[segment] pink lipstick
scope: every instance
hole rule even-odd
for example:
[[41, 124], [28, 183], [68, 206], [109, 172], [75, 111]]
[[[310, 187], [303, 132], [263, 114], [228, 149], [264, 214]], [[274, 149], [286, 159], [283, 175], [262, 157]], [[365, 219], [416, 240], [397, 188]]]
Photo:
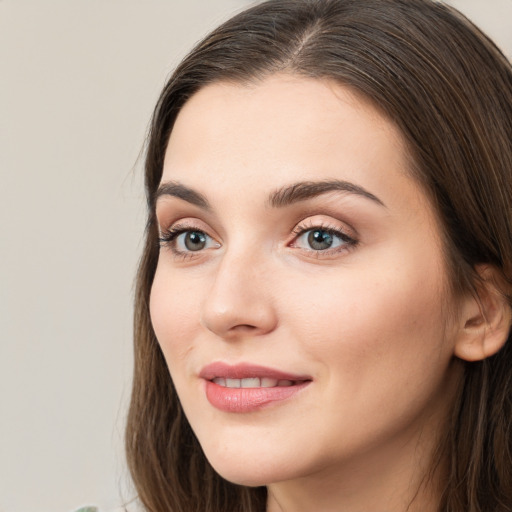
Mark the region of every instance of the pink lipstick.
[[209, 402], [216, 408], [225, 412], [251, 412], [275, 402], [286, 400], [305, 388], [312, 380], [310, 376], [298, 375], [284, 372], [270, 368], [248, 364], [229, 365], [225, 363], [217, 362], [203, 368], [199, 376], [206, 381], [206, 396]]

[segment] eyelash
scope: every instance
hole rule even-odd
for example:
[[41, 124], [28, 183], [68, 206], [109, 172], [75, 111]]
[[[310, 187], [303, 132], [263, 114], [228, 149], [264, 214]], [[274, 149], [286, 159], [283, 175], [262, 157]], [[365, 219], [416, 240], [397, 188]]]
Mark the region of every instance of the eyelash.
[[160, 247], [169, 247], [175, 257], [186, 259], [194, 256], [194, 251], [181, 251], [176, 248], [176, 240], [181, 234], [189, 232], [195, 232], [204, 234], [209, 238], [211, 238], [204, 230], [193, 225], [185, 224], [178, 224], [161, 232], [159, 239], [159, 243]]
[[159, 239], [160, 245], [163, 246], [171, 243], [182, 233], [190, 231], [194, 231], [203, 232], [203, 231], [192, 226], [186, 226], [176, 225], [161, 232]]
[[300, 224], [295, 227], [292, 232], [295, 236], [292, 245], [292, 248], [299, 238], [308, 232], [319, 231], [326, 233], [337, 238], [344, 243], [339, 247], [325, 249], [321, 250], [307, 249], [302, 249], [317, 258], [329, 255], [329, 256], [350, 250], [357, 246], [358, 240], [348, 234], [337, 227], [320, 222], [309, 221], [305, 224]]
[[[358, 244], [357, 240], [337, 227], [312, 221], [308, 224], [298, 224], [292, 231], [294, 238], [289, 246], [297, 248], [304, 251], [313, 256], [319, 258], [323, 256], [332, 255], [351, 250]], [[210, 239], [213, 240], [204, 230], [193, 225], [183, 224], [178, 224], [160, 233], [159, 240], [159, 247], [169, 247], [175, 257], [186, 259], [193, 257], [195, 252], [202, 252], [202, 250], [196, 251], [183, 251], [176, 248], [176, 240], [181, 234], [189, 232], [195, 232], [203, 234]], [[342, 246], [319, 250], [299, 248], [295, 244], [300, 237], [307, 233], [317, 230], [337, 238], [343, 242]]]

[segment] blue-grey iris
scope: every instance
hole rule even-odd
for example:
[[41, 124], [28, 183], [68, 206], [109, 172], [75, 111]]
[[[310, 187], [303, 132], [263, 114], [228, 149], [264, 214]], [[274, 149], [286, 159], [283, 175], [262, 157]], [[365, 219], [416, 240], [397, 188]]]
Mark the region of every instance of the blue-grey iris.
[[312, 249], [317, 250], [324, 250], [328, 249], [332, 246], [333, 242], [333, 236], [329, 233], [325, 231], [321, 230], [314, 230], [309, 233], [308, 238], [308, 243]]
[[184, 244], [187, 249], [191, 251], [198, 251], [204, 249], [206, 242], [206, 237], [204, 233], [196, 231], [190, 231], [185, 234]]

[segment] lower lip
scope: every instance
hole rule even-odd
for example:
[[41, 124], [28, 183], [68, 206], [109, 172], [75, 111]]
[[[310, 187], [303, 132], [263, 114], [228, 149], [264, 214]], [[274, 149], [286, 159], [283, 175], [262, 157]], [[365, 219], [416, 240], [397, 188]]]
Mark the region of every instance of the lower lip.
[[290, 386], [280, 386], [264, 388], [230, 388], [221, 386], [211, 381], [206, 381], [206, 396], [211, 405], [220, 410], [225, 412], [240, 413], [252, 412], [276, 402], [287, 400], [306, 387], [311, 381], [306, 381]]

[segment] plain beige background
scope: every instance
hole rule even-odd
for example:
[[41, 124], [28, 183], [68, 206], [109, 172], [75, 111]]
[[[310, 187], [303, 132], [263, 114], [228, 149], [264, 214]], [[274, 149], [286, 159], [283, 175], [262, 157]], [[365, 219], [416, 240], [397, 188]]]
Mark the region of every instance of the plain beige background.
[[[84, 504], [98, 504], [107, 512], [132, 496], [122, 453], [122, 431], [130, 386], [132, 286], [144, 222], [144, 206], [140, 163], [136, 163], [152, 108], [170, 70], [201, 36], [232, 13], [250, 3], [244, 0], [0, 0], [0, 220], [0, 512], [66, 512]], [[512, 0], [458, 0], [452, 2], [486, 30], [511, 57], [512, 53]]]

